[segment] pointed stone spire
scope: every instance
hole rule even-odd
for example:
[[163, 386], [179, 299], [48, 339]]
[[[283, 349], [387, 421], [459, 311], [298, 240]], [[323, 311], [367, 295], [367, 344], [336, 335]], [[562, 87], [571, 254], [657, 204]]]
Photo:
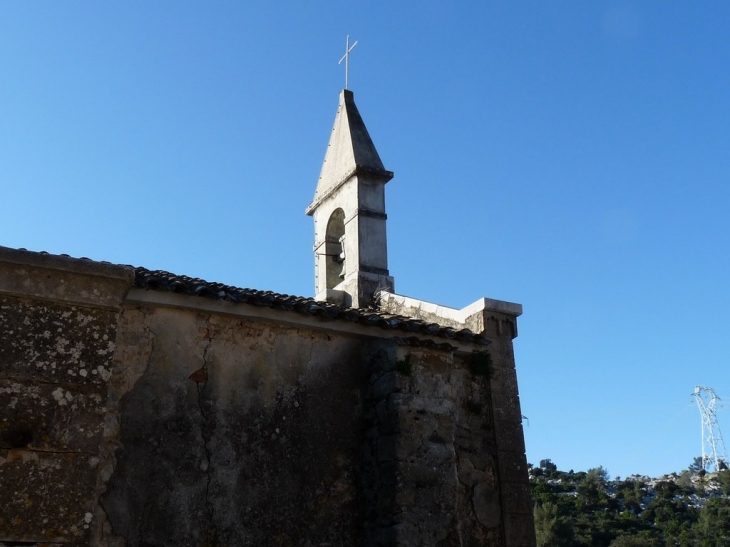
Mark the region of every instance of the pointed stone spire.
[[393, 177], [393, 173], [386, 170], [355, 104], [353, 92], [346, 89], [340, 93], [339, 105], [315, 194], [313, 201], [306, 212], [310, 216], [313, 210], [318, 206], [319, 202], [330, 194], [351, 177], [357, 174], [367, 174], [374, 177], [383, 178], [385, 183]]
[[385, 169], [356, 106], [353, 93], [346, 89], [341, 92], [338, 110], [313, 201], [306, 210], [307, 214], [314, 217], [315, 229], [316, 298], [354, 307], [366, 307], [371, 304], [374, 293], [380, 288], [393, 291], [393, 279], [387, 270], [387, 252], [384, 186], [393, 177], [393, 173]]

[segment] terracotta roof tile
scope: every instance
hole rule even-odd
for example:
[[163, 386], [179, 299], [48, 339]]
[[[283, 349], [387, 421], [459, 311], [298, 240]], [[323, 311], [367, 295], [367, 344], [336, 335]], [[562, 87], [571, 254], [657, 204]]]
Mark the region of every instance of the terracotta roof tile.
[[[172, 292], [243, 304], [247, 304], [286, 311], [290, 311], [331, 320], [343, 320], [367, 326], [378, 327], [389, 330], [400, 330], [406, 333], [414, 333], [446, 339], [454, 339], [464, 343], [472, 343], [480, 345], [487, 345], [491, 342], [483, 335], [475, 334], [468, 329], [455, 329], [404, 316], [388, 314], [375, 310], [348, 308], [308, 298], [246, 288], [240, 288], [175, 274], [161, 270], [153, 271], [138, 266], [135, 270], [135, 287], [143, 289]], [[416, 337], [405, 336], [398, 339], [399, 343], [448, 350], [454, 349], [450, 344], [422, 340]]]
[[[456, 349], [445, 340], [451, 340], [485, 346], [491, 343], [485, 336], [473, 333], [468, 329], [457, 330], [405, 316], [389, 314], [373, 309], [348, 308], [308, 298], [246, 288], [240, 288], [158, 270], [152, 271], [142, 267], [120, 266], [104, 261], [97, 261], [86, 258], [75, 258], [66, 254], [56, 255], [43, 251], [37, 252], [24, 249], [8, 249], [0, 247], [12, 252], [47, 257], [62, 257], [73, 262], [92, 263], [134, 269], [134, 285], [140, 289], [171, 292], [269, 308], [294, 312], [327, 320], [347, 321], [361, 325], [404, 332], [404, 337], [396, 337], [396, 341], [401, 344], [452, 351]], [[444, 343], [407, 335], [411, 333], [444, 339]]]

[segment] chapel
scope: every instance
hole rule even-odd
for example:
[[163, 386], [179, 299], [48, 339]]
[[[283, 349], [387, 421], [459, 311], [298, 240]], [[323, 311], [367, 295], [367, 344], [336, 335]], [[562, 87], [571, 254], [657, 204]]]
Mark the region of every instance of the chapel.
[[355, 103], [353, 92], [343, 89], [312, 203], [305, 210], [314, 220], [314, 298], [231, 286], [166, 272], [0, 246], [0, 545], [68, 545], [104, 547], [199, 546], [533, 547], [535, 539], [513, 347], [521, 305], [484, 297], [461, 310], [400, 295], [388, 266], [385, 187], [395, 174], [386, 169]]

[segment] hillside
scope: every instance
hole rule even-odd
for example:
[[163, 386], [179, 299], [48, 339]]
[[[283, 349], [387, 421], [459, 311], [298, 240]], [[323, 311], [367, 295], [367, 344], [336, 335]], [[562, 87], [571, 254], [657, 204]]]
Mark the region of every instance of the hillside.
[[730, 547], [730, 471], [711, 474], [699, 469], [696, 465], [678, 474], [674, 473], [657, 478], [636, 475], [623, 479], [618, 478], [611, 480], [606, 470], [600, 467], [583, 472], [561, 471], [549, 460], [542, 460], [539, 466], [530, 466], [530, 480], [535, 508], [534, 513], [538, 546], [603, 547]]

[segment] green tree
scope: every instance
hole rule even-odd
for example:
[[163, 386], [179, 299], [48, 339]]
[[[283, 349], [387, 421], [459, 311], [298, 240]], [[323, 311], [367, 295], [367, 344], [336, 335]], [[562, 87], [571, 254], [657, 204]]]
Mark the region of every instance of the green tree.
[[717, 480], [719, 483], [721, 488], [724, 495], [730, 496], [730, 470], [722, 470], [717, 475]]
[[539, 467], [543, 470], [545, 475], [551, 478], [557, 470], [557, 465], [553, 463], [550, 459], [544, 459], [539, 461]]
[[639, 515], [643, 507], [641, 507], [645, 493], [644, 489], [646, 485], [640, 481], [634, 481], [626, 480], [617, 485], [616, 497], [623, 506], [624, 509], [629, 511], [634, 515]]
[[704, 461], [702, 455], [694, 458], [688, 469], [694, 474], [697, 474], [699, 471], [704, 470], [705, 466], [704, 465]]
[[660, 481], [655, 486], [655, 498], [641, 515], [642, 519], [656, 527], [663, 535], [667, 545], [693, 545], [682, 542], [681, 538], [691, 538], [691, 530], [698, 517], [698, 511], [691, 505], [687, 491], [671, 481]]
[[722, 498], [710, 498], [705, 504], [700, 511], [699, 518], [695, 526], [697, 532], [697, 536], [702, 538], [701, 547], [709, 547], [726, 546], [730, 545], [730, 499]]
[[552, 547], [556, 542], [556, 537], [558, 525], [558, 509], [556, 504], [551, 502], [547, 502], [535, 506], [534, 511], [534, 518], [537, 543], [537, 547]]
[[692, 481], [693, 472], [688, 469], [682, 471], [679, 476], [677, 480], [677, 484], [685, 488], [692, 489], [694, 488]]
[[663, 544], [660, 539], [655, 536], [652, 532], [646, 531], [642, 531], [635, 535], [623, 535], [619, 536], [611, 542], [609, 547], [663, 547]]
[[[533, 474], [531, 487], [535, 506], [536, 533], [539, 546], [568, 547], [730, 547], [730, 498], [717, 498], [707, 501], [702, 511], [696, 505], [695, 490], [689, 470], [682, 474], [683, 480], [661, 481], [651, 486], [641, 481], [617, 480], [610, 482], [608, 473], [602, 466], [584, 472], [560, 472], [550, 460], [543, 460], [540, 467], [546, 471], [543, 477]], [[730, 488], [730, 470], [717, 473], [717, 482], [724, 488]], [[700, 478], [702, 474], [697, 471], [694, 476]], [[710, 478], [708, 474], [704, 479], [706, 484]]]
[[605, 506], [607, 499], [605, 489], [608, 476], [608, 472], [602, 467], [589, 469], [585, 476], [580, 482], [577, 487], [577, 491], [581, 502], [589, 509], [597, 509]]

